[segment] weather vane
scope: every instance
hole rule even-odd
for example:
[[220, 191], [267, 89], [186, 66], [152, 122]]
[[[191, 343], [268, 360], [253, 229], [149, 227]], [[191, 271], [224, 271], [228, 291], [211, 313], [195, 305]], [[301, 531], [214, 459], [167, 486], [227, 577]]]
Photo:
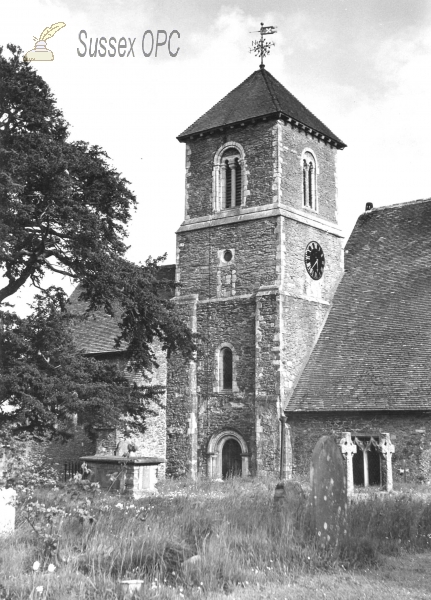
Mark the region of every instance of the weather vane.
[[264, 68], [263, 58], [270, 53], [271, 46], [275, 46], [274, 42], [269, 42], [264, 39], [264, 36], [276, 33], [276, 27], [272, 26], [264, 26], [264, 23], [261, 23], [261, 29], [250, 33], [260, 33], [261, 39], [258, 41], [253, 41], [252, 46], [249, 51], [254, 52], [256, 56], [260, 56], [261, 59], [260, 68]]

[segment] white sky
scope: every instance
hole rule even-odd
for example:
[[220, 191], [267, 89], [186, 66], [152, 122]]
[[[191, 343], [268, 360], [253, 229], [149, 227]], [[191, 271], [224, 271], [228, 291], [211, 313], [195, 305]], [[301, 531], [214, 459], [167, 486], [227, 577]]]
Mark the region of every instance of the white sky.
[[[240, 0], [227, 3], [207, 0], [0, 0], [0, 44], [15, 43], [27, 52], [45, 27], [61, 20], [67, 25], [47, 43], [55, 56], [54, 62], [36, 62], [32, 64], [49, 84], [71, 128], [71, 136], [104, 147], [117, 169], [129, 180], [140, 204], [130, 227], [129, 258], [137, 262], [168, 252], [168, 263], [175, 263], [175, 232], [183, 220], [185, 147], [175, 137], [259, 67], [258, 60], [248, 50], [261, 21], [278, 27], [278, 33], [270, 38], [277, 44], [265, 61], [268, 70], [349, 146], [338, 155], [339, 222], [347, 237], [368, 200], [379, 206], [431, 196], [429, 137], [431, 133], [431, 3], [427, 0]], [[77, 37], [82, 29], [91, 37], [135, 38], [135, 58], [79, 57], [76, 49], [83, 49]], [[157, 57], [144, 58], [140, 45], [145, 30], [180, 31], [180, 52], [172, 59], [164, 46]], [[21, 312], [28, 296], [12, 299]]]

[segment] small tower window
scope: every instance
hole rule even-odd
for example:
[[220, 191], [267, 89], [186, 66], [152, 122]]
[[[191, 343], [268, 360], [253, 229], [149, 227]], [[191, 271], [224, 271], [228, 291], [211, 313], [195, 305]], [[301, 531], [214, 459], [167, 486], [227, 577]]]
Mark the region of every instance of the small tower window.
[[221, 386], [222, 390], [232, 390], [233, 378], [233, 358], [232, 349], [226, 347], [221, 350]]
[[315, 210], [317, 210], [316, 183], [316, 162], [312, 152], [307, 151], [303, 154], [302, 165], [302, 174], [303, 196], [303, 205], [308, 208]]
[[220, 148], [215, 157], [213, 174], [214, 178], [213, 183], [213, 189], [214, 207], [215, 211], [237, 208], [244, 205], [244, 200], [247, 195], [246, 184], [247, 186], [246, 172], [243, 149], [240, 145], [234, 142], [229, 142]]
[[226, 159], [223, 155], [222, 174], [222, 181], [225, 183], [222, 186], [222, 204], [223, 208], [232, 208], [241, 206], [242, 178], [241, 165], [239, 159], [239, 154], [227, 157]]
[[215, 378], [213, 391], [218, 393], [223, 392], [237, 393], [239, 391], [236, 380], [237, 376], [237, 365], [238, 357], [232, 344], [228, 342], [224, 342], [215, 349]]

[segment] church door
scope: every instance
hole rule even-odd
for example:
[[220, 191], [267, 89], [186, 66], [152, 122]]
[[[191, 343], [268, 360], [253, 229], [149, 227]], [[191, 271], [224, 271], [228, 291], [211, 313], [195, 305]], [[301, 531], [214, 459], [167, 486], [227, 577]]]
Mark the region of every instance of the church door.
[[234, 476], [242, 476], [242, 464], [241, 449], [240, 445], [236, 440], [232, 439], [228, 439], [223, 446], [222, 453], [222, 475], [223, 479]]

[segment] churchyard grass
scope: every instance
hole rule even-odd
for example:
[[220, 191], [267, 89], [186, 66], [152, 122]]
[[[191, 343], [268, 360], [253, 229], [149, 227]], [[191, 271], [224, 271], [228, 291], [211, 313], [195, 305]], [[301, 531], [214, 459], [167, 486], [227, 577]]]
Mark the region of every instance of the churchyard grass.
[[[316, 548], [310, 535], [308, 509], [298, 511], [294, 524], [273, 507], [275, 479], [238, 479], [223, 482], [176, 480], [167, 480], [159, 484], [159, 495], [136, 501], [100, 492], [88, 484], [76, 483], [62, 487], [35, 490], [31, 500], [23, 493], [17, 511], [16, 534], [0, 544], [1, 599], [113, 599], [122, 597], [118, 585], [119, 579], [143, 579], [144, 583], [138, 598], [221, 598], [227, 594], [234, 598], [342, 598], [356, 588], [361, 599], [360, 590], [381, 589], [380, 598], [386, 598], [390, 587], [394, 596], [409, 579], [407, 575], [392, 586], [384, 585], [384, 574], [395, 573], [393, 560], [403, 565], [419, 552], [418, 565], [431, 562], [431, 503], [431, 496], [406, 492], [389, 496], [377, 495], [351, 504], [348, 514], [348, 541], [337, 554], [323, 553]], [[431, 583], [426, 596], [414, 595], [420, 577], [411, 575], [412, 598], [430, 597]], [[47, 572], [50, 564], [56, 567], [54, 572]], [[39, 569], [33, 570], [34, 562], [40, 562]], [[182, 564], [193, 556], [198, 558]]]

